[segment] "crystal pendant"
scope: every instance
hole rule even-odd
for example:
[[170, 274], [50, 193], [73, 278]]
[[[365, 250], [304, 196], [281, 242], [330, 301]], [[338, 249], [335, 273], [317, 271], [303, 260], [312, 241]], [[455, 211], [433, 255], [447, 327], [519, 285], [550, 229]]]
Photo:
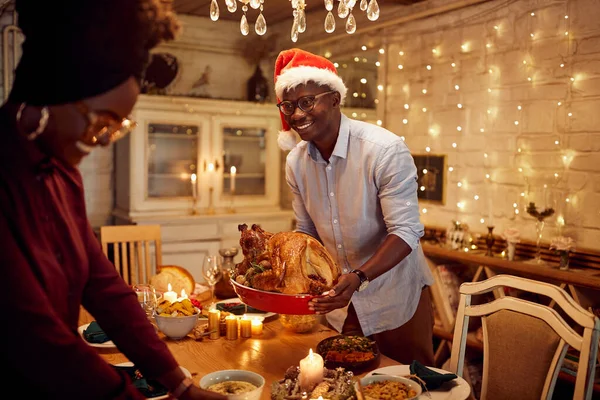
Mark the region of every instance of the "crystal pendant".
[[306, 16], [304, 10], [299, 10], [298, 15], [298, 32], [301, 33], [305, 32], [306, 28]]
[[334, 16], [331, 11], [329, 11], [326, 17], [324, 25], [324, 28], [327, 33], [331, 33], [334, 32], [335, 28], [335, 20]]
[[240, 24], [240, 30], [243, 35], [246, 36], [249, 34], [249, 25], [247, 19], [246, 14], [243, 14]]
[[356, 22], [355, 18], [352, 13], [350, 13], [346, 22], [346, 32], [349, 34], [353, 34], [356, 30]]
[[356, 1], [357, 0], [346, 0], [346, 7], [350, 9], [353, 9], [354, 5], [355, 7]]
[[360, 8], [363, 12], [364, 11], [367, 9], [368, 5], [368, 0], [361, 0], [360, 4]]
[[344, 0], [343, 0], [339, 2], [338, 11], [338, 16], [341, 18], [345, 18], [349, 13], [349, 9], [348, 9]]
[[249, 5], [250, 3], [250, 7], [252, 7], [254, 9], [258, 9], [260, 6], [260, 0], [250, 0]]
[[333, 9], [333, 0], [324, 0], [324, 4], [327, 11], [332, 11]]
[[294, 20], [291, 31], [291, 39], [293, 43], [297, 42], [298, 38], [298, 32], [299, 34], [298, 27], [298, 18], [294, 18]]
[[219, 18], [219, 8], [218, 4], [216, 0], [212, 0], [210, 6], [210, 17], [212, 21], [217, 21]]
[[236, 1], [232, 1], [230, 5], [227, 5], [227, 8], [230, 13], [235, 13], [237, 9], [237, 5]]
[[291, 5], [293, 9], [297, 9], [298, 7], [298, 0], [291, 0]]
[[232, 6], [232, 3], [235, 3], [235, 0], [225, 0], [226, 7], [229, 8]]
[[266, 21], [262, 13], [261, 11], [255, 23], [255, 31], [257, 34], [262, 36], [266, 33], [267, 29]]
[[367, 16], [370, 21], [374, 21], [378, 19], [379, 17], [380, 11], [379, 6], [377, 2], [377, 0], [370, 0], [367, 10]]

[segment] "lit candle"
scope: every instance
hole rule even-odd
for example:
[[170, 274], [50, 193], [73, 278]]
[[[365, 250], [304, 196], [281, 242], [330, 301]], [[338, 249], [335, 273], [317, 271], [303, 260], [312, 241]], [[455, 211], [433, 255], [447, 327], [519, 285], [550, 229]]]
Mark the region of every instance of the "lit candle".
[[252, 335], [252, 329], [251, 320], [247, 315], [243, 315], [239, 322], [240, 322], [240, 336], [244, 338], [250, 338]]
[[231, 166], [230, 171], [230, 193], [233, 195], [235, 192], [235, 184], [236, 172], [236, 168], [235, 166]]
[[238, 321], [236, 316], [232, 314], [233, 315], [229, 315], [225, 318], [226, 328], [226, 335], [225, 335], [227, 340], [236, 340], [238, 337]]
[[220, 336], [219, 330], [220, 318], [220, 311], [215, 308], [210, 308], [208, 316], [208, 323], [209, 339], [218, 339]]
[[177, 301], [177, 293], [173, 291], [172, 292], [172, 287], [170, 283], [168, 283], [168, 291], [163, 294], [163, 298], [171, 303], [173, 303]]
[[186, 293], [184, 288], [183, 290], [182, 288], [180, 297], [177, 298], [177, 301], [181, 301], [188, 298], [187, 294]]
[[257, 317], [251, 320], [251, 328], [252, 336], [258, 336], [262, 334], [263, 330], [263, 325], [262, 321], [258, 318]]
[[304, 390], [311, 390], [323, 380], [323, 372], [324, 362], [322, 356], [314, 352], [310, 349], [309, 355], [300, 361], [300, 368], [299, 379], [300, 387]]
[[215, 166], [213, 163], [209, 163], [207, 167], [207, 178], [209, 186], [209, 187], [213, 187], [213, 175], [215, 170]]
[[192, 196], [194, 200], [197, 199], [197, 176], [194, 172], [190, 177], [192, 189]]

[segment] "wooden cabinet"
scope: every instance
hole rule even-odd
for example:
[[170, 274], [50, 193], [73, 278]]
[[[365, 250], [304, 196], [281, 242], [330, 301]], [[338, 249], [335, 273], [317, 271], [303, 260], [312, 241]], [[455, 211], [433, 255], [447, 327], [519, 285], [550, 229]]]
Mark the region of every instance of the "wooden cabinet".
[[[274, 232], [292, 230], [292, 211], [282, 210], [280, 206], [282, 167], [282, 155], [277, 145], [277, 135], [281, 123], [278, 109], [272, 104], [267, 104], [161, 96], [141, 95], [131, 117], [139, 124], [132, 134], [117, 143], [115, 156], [116, 204], [114, 214], [117, 224], [157, 224], [161, 225], [163, 263], [180, 265], [188, 269], [199, 282], [203, 281], [200, 271], [204, 256], [217, 253], [220, 248], [239, 246], [238, 224], [260, 224], [264, 229]], [[236, 167], [235, 181], [232, 182], [231, 167]], [[242, 256], [240, 251], [235, 262], [240, 261]], [[192, 178], [195, 173], [195, 186]]]

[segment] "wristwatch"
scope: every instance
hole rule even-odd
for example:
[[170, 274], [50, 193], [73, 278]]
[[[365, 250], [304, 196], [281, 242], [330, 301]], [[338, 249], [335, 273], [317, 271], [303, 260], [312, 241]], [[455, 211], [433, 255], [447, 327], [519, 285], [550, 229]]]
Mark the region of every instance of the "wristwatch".
[[359, 277], [360, 281], [360, 285], [359, 286], [356, 290], [358, 292], [362, 291], [367, 288], [367, 287], [369, 283], [369, 279], [363, 271], [358, 269], [353, 270], [349, 272], [355, 274]]

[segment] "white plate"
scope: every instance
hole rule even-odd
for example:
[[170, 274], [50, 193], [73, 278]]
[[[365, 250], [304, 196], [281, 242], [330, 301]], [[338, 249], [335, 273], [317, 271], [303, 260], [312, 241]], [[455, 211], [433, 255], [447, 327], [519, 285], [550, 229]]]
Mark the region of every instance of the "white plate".
[[85, 339], [84, 332], [90, 324], [89, 323], [78, 327], [78, 332], [85, 342], [90, 346], [100, 348], [116, 348], [116, 345], [110, 340], [106, 342], [102, 343], [93, 343], [89, 342]]
[[[471, 392], [471, 387], [463, 378], [459, 377], [449, 382], [447, 382], [437, 389], [429, 392], [423, 391], [423, 394], [419, 398], [428, 398], [432, 400], [464, 400], [468, 398]], [[404, 376], [410, 374], [410, 365], [392, 365], [394, 366], [383, 367], [370, 372], [365, 376], [369, 376], [375, 373]], [[432, 367], [427, 367], [432, 370], [443, 374], [451, 372]], [[431, 394], [430, 398], [427, 393]]]
[[[116, 366], [126, 367], [130, 367], [133, 366], [133, 362], [122, 362], [124, 363], [114, 364]], [[186, 377], [190, 378], [193, 376], [192, 375], [189, 370], [181, 366], [180, 367], [181, 369], [184, 373]], [[149, 398], [152, 400], [156, 400], [169, 399], [169, 394], [161, 396]]]
[[[258, 318], [262, 320], [277, 315], [276, 313], [270, 312], [266, 312], [264, 313], [246, 313], [247, 316], [251, 318]], [[232, 299], [228, 299], [216, 302], [216, 304], [229, 303], [242, 303], [242, 301], [238, 298], [230, 298]]]

